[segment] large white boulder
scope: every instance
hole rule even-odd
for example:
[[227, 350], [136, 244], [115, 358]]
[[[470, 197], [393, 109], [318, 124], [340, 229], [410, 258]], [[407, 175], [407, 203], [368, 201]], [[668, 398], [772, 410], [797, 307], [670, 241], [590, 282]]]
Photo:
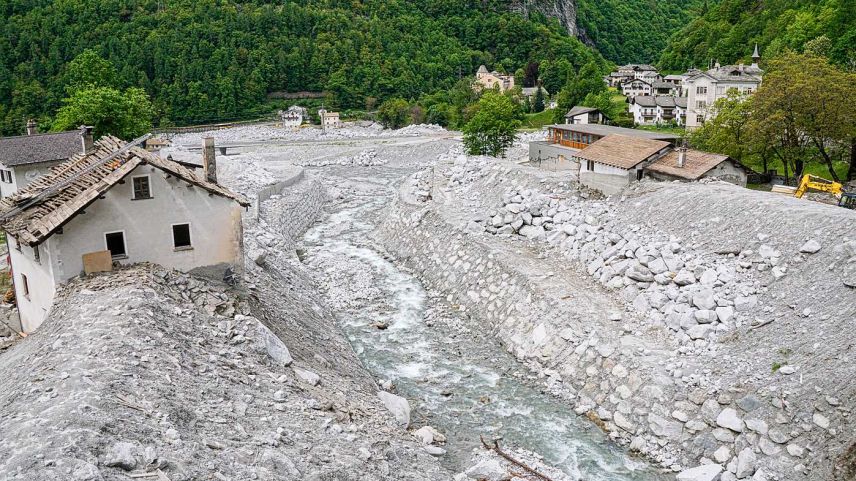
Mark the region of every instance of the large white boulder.
[[677, 474], [676, 479], [678, 481], [712, 481], [716, 480], [722, 470], [722, 466], [719, 464], [707, 464], [685, 470]]
[[396, 420], [398, 424], [405, 428], [409, 426], [410, 420], [410, 408], [409, 403], [405, 398], [381, 390], [377, 395]]

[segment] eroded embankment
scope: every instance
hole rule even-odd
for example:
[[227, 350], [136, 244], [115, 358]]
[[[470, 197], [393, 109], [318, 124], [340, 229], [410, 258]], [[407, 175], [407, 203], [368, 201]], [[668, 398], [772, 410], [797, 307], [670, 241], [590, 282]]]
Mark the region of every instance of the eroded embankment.
[[[841, 475], [842, 452], [853, 442], [849, 419], [853, 396], [852, 367], [846, 363], [849, 347], [828, 336], [852, 323], [852, 304], [839, 272], [821, 281], [823, 263], [847, 261], [847, 240], [830, 232], [815, 232], [806, 226], [827, 224], [815, 208], [793, 214], [800, 220], [779, 222], [790, 231], [788, 237], [770, 239], [775, 221], [766, 220], [742, 235], [727, 235], [741, 230], [729, 222], [727, 205], [737, 213], [746, 199], [742, 192], [733, 193], [734, 206], [720, 190], [733, 187], [674, 186], [682, 200], [703, 211], [706, 196], [722, 195], [727, 199], [713, 202], [702, 218], [715, 225], [707, 230], [682, 219], [670, 233], [686, 240], [693, 253], [717, 250], [697, 237], [741, 240], [742, 257], [733, 261], [747, 263], [754, 274], [744, 279], [761, 302], [740, 314], [743, 324], [723, 323], [709, 339], [688, 338], [682, 326], [670, 326], [637, 310], [623, 290], [604, 289], [598, 281], [604, 259], [599, 265], [579, 264], [548, 244], [543, 237], [530, 243], [521, 236], [494, 236], [464, 232], [474, 230], [464, 216], [448, 215], [449, 205], [467, 204], [466, 200], [481, 198], [470, 188], [465, 199], [449, 199], [448, 189], [435, 186], [433, 196], [446, 205], [395, 203], [379, 233], [381, 241], [420, 276], [426, 285], [448, 295], [449, 302], [463, 306], [536, 370], [545, 374], [553, 391], [569, 400], [569, 407], [594, 419], [615, 438], [675, 470], [713, 461], [723, 466], [723, 478], [829, 479]], [[630, 222], [669, 233], [669, 210], [661, 204], [671, 197], [666, 184], [661, 193], [612, 200], [613, 210], [600, 206], [599, 214], [609, 214], [611, 223]], [[813, 278], [835, 296], [824, 308], [815, 299], [809, 286], [802, 292], [791, 287], [802, 277], [810, 285]], [[599, 258], [601, 247], [581, 249], [581, 245], [601, 238], [585, 232], [577, 244], [564, 242], [573, 258], [594, 254]], [[814, 258], [801, 254], [782, 255], [816, 236], [828, 251]], [[793, 364], [800, 374], [788, 376], [774, 369], [776, 361]], [[715, 298], [728, 308], [735, 302], [718, 290]], [[764, 258], [756, 254], [760, 243], [775, 251]], [[755, 328], [754, 314], [775, 321]], [[785, 205], [771, 213], [786, 217], [791, 206]], [[736, 215], [743, 222], [750, 223], [752, 214]], [[721, 254], [724, 264], [732, 248]], [[783, 256], [791, 268], [782, 270]], [[636, 298], [640, 295], [640, 286], [633, 285]]]
[[[138, 265], [108, 274], [73, 280], [59, 294], [53, 310], [39, 331], [0, 354], [0, 480], [118, 480], [145, 473], [174, 481], [197, 479], [355, 479], [404, 479], [441, 480], [450, 478], [411, 436], [401, 430], [377, 398], [375, 382], [361, 365], [291, 250], [273, 248], [285, 232], [248, 225], [249, 243], [268, 245], [269, 255], [252, 264], [242, 282], [233, 287], [148, 265]], [[300, 211], [293, 237], [319, 212], [322, 192], [308, 183], [305, 190], [294, 189], [294, 199], [316, 203]]]

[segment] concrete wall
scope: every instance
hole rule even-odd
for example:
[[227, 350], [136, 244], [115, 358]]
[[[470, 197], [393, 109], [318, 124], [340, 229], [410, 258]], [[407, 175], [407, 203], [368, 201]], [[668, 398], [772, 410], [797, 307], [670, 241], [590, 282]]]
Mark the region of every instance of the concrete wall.
[[[151, 166], [138, 166], [127, 178], [125, 183], [116, 185], [82, 214], [75, 217], [64, 227], [63, 234], [54, 235], [59, 253], [54, 269], [56, 280], [62, 282], [80, 274], [83, 269], [82, 254], [106, 249], [105, 233], [124, 230], [127, 258], [119, 260], [124, 264], [147, 261], [184, 271], [198, 267], [222, 264], [242, 265], [242, 240], [241, 207], [232, 200], [216, 195], [211, 195], [203, 189], [194, 187], [174, 177], [166, 178], [163, 172]], [[172, 224], [189, 223], [192, 249], [176, 250], [173, 245]], [[132, 176], [149, 175], [153, 199], [132, 200]]]
[[[20, 251], [14, 238], [7, 236], [16, 298], [21, 324], [21, 330], [28, 333], [34, 331], [45, 318], [52, 305], [55, 293], [56, 284], [53, 277], [52, 268], [55, 262], [51, 257], [52, 250], [49, 246], [41, 245], [37, 247], [39, 254], [39, 262], [35, 260], [34, 248], [27, 246], [20, 246]], [[26, 275], [29, 288], [29, 295], [25, 295], [25, 290], [23, 284], [22, 275]]]
[[588, 170], [586, 160], [580, 159], [580, 173], [579, 175], [580, 183], [590, 188], [596, 189], [606, 195], [611, 195], [618, 192], [636, 179], [636, 169], [626, 170], [595, 162], [593, 171]]
[[545, 141], [538, 141], [529, 143], [529, 160], [532, 165], [546, 170], [555, 171], [568, 171], [576, 176], [579, 172], [580, 167], [579, 163], [573, 155], [577, 150], [561, 146]]
[[714, 177], [724, 181], [732, 183], [740, 186], [745, 187], [747, 183], [747, 175], [746, 171], [729, 161], [726, 161], [721, 163], [703, 176], [704, 177]]
[[273, 194], [281, 194], [284, 189], [297, 183], [304, 179], [304, 170], [301, 168], [298, 173], [286, 179], [267, 186], [258, 192], [253, 207], [253, 212], [255, 217], [259, 217], [261, 213], [261, 205], [270, 198]]

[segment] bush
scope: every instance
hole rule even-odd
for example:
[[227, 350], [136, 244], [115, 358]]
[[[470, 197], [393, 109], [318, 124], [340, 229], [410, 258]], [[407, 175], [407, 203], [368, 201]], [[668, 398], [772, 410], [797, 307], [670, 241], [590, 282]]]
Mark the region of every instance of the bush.
[[411, 117], [410, 105], [404, 99], [398, 98], [393, 98], [382, 103], [378, 110], [377, 119], [385, 128], [396, 129], [403, 127], [407, 125]]

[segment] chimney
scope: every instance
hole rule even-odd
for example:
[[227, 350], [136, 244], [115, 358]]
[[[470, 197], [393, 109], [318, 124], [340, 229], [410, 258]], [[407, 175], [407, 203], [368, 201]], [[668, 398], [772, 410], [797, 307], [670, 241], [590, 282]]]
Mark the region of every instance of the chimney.
[[83, 153], [88, 153], [92, 151], [94, 147], [93, 131], [93, 127], [89, 126], [81, 125], [79, 129], [81, 138], [81, 145]]
[[682, 146], [677, 149], [678, 154], [677, 163], [677, 167], [679, 168], [683, 168], [685, 164], [687, 148]]
[[217, 184], [217, 170], [215, 152], [214, 137], [205, 137], [203, 140], [203, 170], [206, 181]]
[[34, 135], [38, 133], [38, 127], [36, 121], [33, 119], [29, 119], [26, 125], [27, 135]]

